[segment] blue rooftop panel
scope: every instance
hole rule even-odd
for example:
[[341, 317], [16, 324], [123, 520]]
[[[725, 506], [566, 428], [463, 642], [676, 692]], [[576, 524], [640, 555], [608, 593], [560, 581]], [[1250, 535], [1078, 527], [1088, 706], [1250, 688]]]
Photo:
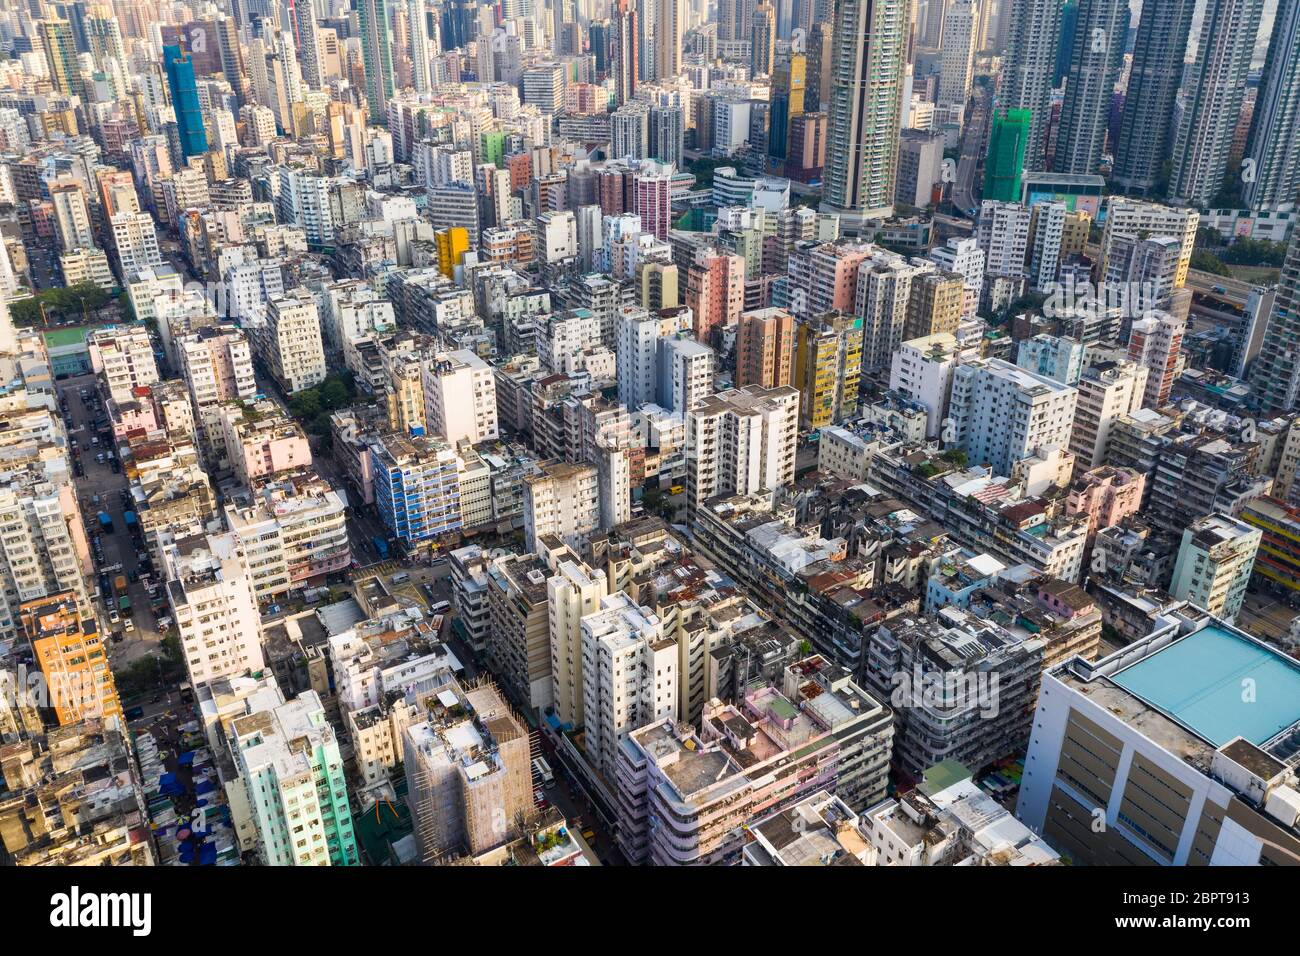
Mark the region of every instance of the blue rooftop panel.
[[1222, 628], [1211, 625], [1187, 636], [1115, 674], [1114, 682], [1168, 715], [1218, 747], [1239, 736], [1259, 746], [1300, 719], [1300, 663]]

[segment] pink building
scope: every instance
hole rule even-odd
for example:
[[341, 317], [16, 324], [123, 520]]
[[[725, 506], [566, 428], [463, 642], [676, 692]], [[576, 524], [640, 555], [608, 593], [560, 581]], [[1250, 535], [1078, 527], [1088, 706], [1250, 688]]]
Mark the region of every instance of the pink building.
[[643, 231], [654, 234], [660, 241], [666, 241], [671, 224], [671, 183], [673, 168], [671, 164], [661, 164], [646, 160], [639, 163], [635, 169], [633, 185], [633, 209], [641, 218]]
[[1100, 529], [1113, 526], [1129, 515], [1140, 511], [1147, 476], [1128, 468], [1102, 466], [1083, 473], [1072, 485], [1067, 503], [1067, 512], [1071, 515], [1084, 514], [1089, 518], [1089, 537]]
[[808, 315], [816, 315], [835, 310], [849, 312], [855, 311], [859, 266], [867, 259], [880, 252], [879, 248], [867, 243], [848, 240], [797, 249], [789, 258], [788, 269], [792, 290], [802, 290], [806, 299], [806, 308], [791, 310]]
[[278, 407], [268, 401], [252, 403], [233, 403], [221, 407], [220, 414], [226, 450], [233, 472], [241, 483], [251, 486], [257, 479], [305, 468], [312, 464], [312, 456], [307, 437], [299, 425], [279, 412]]
[[107, 410], [114, 437], [118, 439], [124, 439], [128, 433], [139, 430], [151, 435], [162, 427], [149, 386], [134, 388], [132, 399], [121, 403], [109, 399]]
[[745, 262], [743, 257], [706, 249], [699, 252], [687, 272], [686, 305], [693, 311], [695, 336], [701, 342], [708, 342], [711, 331], [716, 327], [732, 325], [738, 322], [744, 309]]

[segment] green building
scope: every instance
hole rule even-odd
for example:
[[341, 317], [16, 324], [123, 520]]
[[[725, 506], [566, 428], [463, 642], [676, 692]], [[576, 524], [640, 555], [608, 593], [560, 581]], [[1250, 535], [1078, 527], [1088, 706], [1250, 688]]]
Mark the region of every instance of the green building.
[[504, 168], [505, 144], [505, 133], [493, 131], [481, 133], [482, 155], [482, 163], [494, 165], [500, 168]]
[[1021, 197], [1021, 182], [1026, 146], [1030, 133], [1032, 115], [1029, 109], [1009, 109], [1004, 117], [994, 116], [986, 161], [982, 198], [1006, 202], [1019, 202]]

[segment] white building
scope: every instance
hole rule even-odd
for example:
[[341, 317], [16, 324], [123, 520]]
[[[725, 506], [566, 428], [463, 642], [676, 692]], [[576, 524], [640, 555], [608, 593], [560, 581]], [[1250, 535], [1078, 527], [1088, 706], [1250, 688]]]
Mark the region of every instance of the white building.
[[1078, 394], [1074, 388], [1024, 370], [1001, 359], [988, 359], [961, 365], [954, 370], [948, 412], [944, 425], [945, 444], [958, 447], [967, 453], [972, 464], [987, 464], [996, 475], [1010, 475], [1016, 462], [1032, 456], [1039, 450], [1068, 447]]
[[538, 551], [538, 539], [545, 535], [556, 535], [567, 543], [577, 545], [581, 537], [600, 527], [599, 481], [596, 467], [592, 465], [558, 462], [543, 466], [539, 474], [527, 476], [524, 481], [524, 514], [526, 547], [531, 551]]
[[1169, 592], [1174, 598], [1187, 601], [1210, 612], [1213, 616], [1229, 621], [1233, 621], [1241, 608], [1262, 537], [1262, 530], [1224, 514], [1211, 514], [1200, 519], [1184, 530]]
[[111, 398], [120, 404], [132, 400], [134, 388], [155, 384], [160, 379], [148, 329], [142, 324], [128, 326], [118, 326], [96, 329], [87, 336], [92, 368], [102, 376]]
[[706, 397], [687, 412], [687, 501], [691, 514], [710, 498], [724, 494], [741, 495], [790, 485], [794, 480], [799, 408], [799, 391], [789, 386], [770, 388], [748, 386]]
[[263, 669], [262, 628], [250, 577], [245, 570], [236, 535], [220, 534], [178, 542], [163, 549], [162, 555], [167, 582], [165, 590], [179, 633], [191, 686], [196, 686], [220, 677], [241, 676]]
[[675, 640], [664, 638], [661, 620], [649, 609], [638, 605], [622, 591], [602, 599], [599, 610], [581, 619], [582, 644], [585, 750], [591, 765], [607, 779], [614, 779], [617, 752], [628, 734], [654, 722], [677, 719], [678, 648]]
[[429, 430], [442, 436], [452, 445], [466, 439], [472, 444], [495, 439], [499, 436], [495, 381], [492, 368], [471, 350], [463, 349], [439, 354], [423, 365], [423, 386], [426, 420]]
[[325, 379], [327, 371], [318, 310], [315, 300], [306, 289], [298, 288], [268, 302], [265, 325], [259, 329], [258, 341], [268, 368], [284, 392], [291, 394], [315, 386]]
[[903, 342], [893, 355], [889, 383], [891, 389], [923, 406], [926, 413], [927, 437], [938, 437], [946, 413], [951, 386], [953, 370], [964, 361], [974, 360], [978, 354], [976, 350], [959, 348], [955, 336], [949, 333], [938, 333]]
[[1148, 369], [1130, 362], [1108, 362], [1088, 366], [1076, 384], [1078, 394], [1069, 450], [1076, 456], [1076, 467], [1082, 472], [1098, 467], [1106, 461], [1111, 428], [1120, 417], [1134, 413], [1141, 408]]
[[552, 700], [557, 718], [564, 724], [581, 725], [584, 721], [584, 655], [582, 619], [598, 611], [608, 591], [605, 572], [588, 566], [566, 549], [548, 547], [545, 557], [552, 575], [546, 579], [547, 619], [549, 626]]
[[1031, 209], [1020, 204], [985, 199], [981, 206], [976, 235], [980, 248], [984, 251], [986, 259], [986, 271], [988, 275], [1020, 277], [1025, 275], [1031, 228]]
[[261, 603], [293, 591], [301, 591], [313, 580], [347, 569], [352, 561], [346, 525], [347, 498], [309, 470], [302, 470], [259, 482], [251, 492], [239, 495], [225, 505], [226, 524], [238, 540], [255, 600]]

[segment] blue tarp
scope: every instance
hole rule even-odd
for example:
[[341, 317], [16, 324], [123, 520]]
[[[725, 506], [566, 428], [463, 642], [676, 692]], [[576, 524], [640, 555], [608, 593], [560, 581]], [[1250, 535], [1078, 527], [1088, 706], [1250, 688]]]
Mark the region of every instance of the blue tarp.
[[203, 780], [198, 783], [195, 789], [196, 794], [205, 794], [216, 790], [216, 786], [211, 780]]
[[200, 865], [215, 865], [217, 857], [217, 849], [215, 843], [204, 843], [199, 850], [199, 859], [198, 861]]
[[178, 760], [178, 764], [182, 766], [187, 766], [193, 763], [195, 756], [195, 751], [187, 751], [179, 756]]

